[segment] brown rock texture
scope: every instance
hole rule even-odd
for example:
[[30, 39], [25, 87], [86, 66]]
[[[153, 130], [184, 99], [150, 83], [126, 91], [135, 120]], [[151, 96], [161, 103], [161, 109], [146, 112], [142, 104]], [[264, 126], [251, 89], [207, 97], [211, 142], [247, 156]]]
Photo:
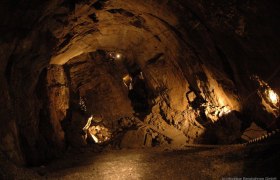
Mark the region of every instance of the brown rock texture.
[[[0, 150], [9, 158], [15, 162], [36, 165], [51, 159], [64, 151], [65, 146], [84, 146], [81, 131], [90, 115], [101, 118], [100, 123], [118, 133], [120, 118], [137, 118], [148, 127], [160, 124], [158, 129], [148, 128], [142, 137], [149, 137], [149, 143], [157, 138], [170, 140], [157, 141], [162, 145], [178, 141], [182, 144], [195, 142], [228, 144], [237, 142], [244, 130], [253, 122], [268, 131], [279, 127], [279, 114], [270, 112], [265, 108], [261, 97], [258, 93], [259, 87], [250, 77], [257, 75], [278, 94], [280, 94], [279, 73], [280, 44], [277, 39], [280, 31], [279, 20], [279, 1], [268, 1], [232, 0], [227, 1], [217, 0], [180, 0], [176, 1], [156, 0], [145, 0], [141, 1], [131, 0], [67, 0], [33, 1], [27, 2], [22, 0], [12, 1], [5, 0], [0, 2], [0, 96]], [[127, 75], [131, 75], [133, 90], [127, 88], [122, 79]], [[111, 58], [109, 53], [120, 53], [122, 58]], [[126, 131], [136, 130], [130, 127], [124, 127]], [[179, 140], [174, 136], [178, 131], [180, 135]], [[160, 131], [162, 135], [152, 135]], [[138, 123], [131, 122], [132, 126]]]
[[67, 79], [63, 66], [55, 65], [48, 67], [47, 78], [47, 88], [49, 111], [49, 115], [50, 123], [52, 127], [52, 136], [51, 138], [52, 140], [58, 147], [63, 148], [64, 146], [64, 132], [61, 125], [62, 121], [65, 120], [66, 116], [67, 116], [67, 112], [69, 109], [69, 91]]

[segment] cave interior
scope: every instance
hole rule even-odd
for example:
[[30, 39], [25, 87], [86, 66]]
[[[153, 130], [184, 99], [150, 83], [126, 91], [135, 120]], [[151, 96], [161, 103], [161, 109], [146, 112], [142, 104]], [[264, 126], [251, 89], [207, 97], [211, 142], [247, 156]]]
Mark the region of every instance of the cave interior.
[[[0, 179], [143, 179], [219, 179], [229, 177], [270, 177], [275, 180], [279, 176], [280, 160], [279, 146], [280, 112], [280, 44], [278, 39], [280, 30], [280, 5], [279, 1], [251, 0], [208, 0], [174, 0], [53, 0], [40, 2], [19, 0], [14, 1], [4, 0], [0, 2], [0, 95]], [[85, 167], [93, 168], [90, 172]]]

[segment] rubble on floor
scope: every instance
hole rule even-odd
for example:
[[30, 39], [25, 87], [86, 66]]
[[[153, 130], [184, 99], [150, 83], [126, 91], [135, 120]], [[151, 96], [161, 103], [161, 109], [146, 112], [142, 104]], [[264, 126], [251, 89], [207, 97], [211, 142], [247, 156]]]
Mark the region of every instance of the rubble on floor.
[[246, 128], [241, 137], [241, 138], [245, 140], [245, 141], [249, 141], [249, 140], [257, 138], [263, 135], [267, 134], [267, 131], [257, 125], [255, 124], [257, 123], [252, 122], [250, 126], [249, 128], [248, 126], [247, 130]]

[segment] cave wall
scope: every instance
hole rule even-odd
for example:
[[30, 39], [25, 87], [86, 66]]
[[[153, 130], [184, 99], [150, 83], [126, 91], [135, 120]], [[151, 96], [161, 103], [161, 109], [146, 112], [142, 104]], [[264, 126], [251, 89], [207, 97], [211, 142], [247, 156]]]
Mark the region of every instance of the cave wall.
[[134, 112], [129, 98], [128, 97], [128, 89], [124, 86], [122, 78], [127, 74], [127, 70], [115, 63], [108, 59], [103, 55], [96, 52], [92, 52], [72, 59], [66, 64], [64, 66], [67, 71], [69, 75], [71, 89], [74, 93], [78, 94], [79, 97], [84, 98], [87, 111], [86, 113], [95, 117], [102, 117], [105, 123], [110, 126], [115, 121], [123, 117], [131, 116]]
[[[223, 87], [227, 92], [227, 96], [232, 96], [240, 102], [241, 109], [246, 115], [248, 119], [259, 122], [259, 124], [265, 124], [270, 128], [275, 128], [275, 116], [271, 116], [264, 108], [260, 99], [257, 94], [257, 87], [251, 79], [252, 75], [257, 75], [270, 84], [275, 91], [279, 93], [279, 84], [277, 83], [279, 75], [279, 65], [276, 59], [279, 59], [279, 44], [275, 43], [275, 35], [279, 30], [279, 26], [277, 22], [279, 15], [279, 2], [273, 1], [269, 4], [264, 1], [229, 1], [225, 3], [221, 1], [206, 2], [200, 1], [195, 3], [187, 1], [193, 21], [199, 24], [194, 32], [190, 27], [188, 31], [192, 33], [188, 36], [192, 45], [196, 51], [199, 57], [207, 67], [211, 69], [214, 75], [214, 79], [218, 80], [219, 85]], [[218, 73], [221, 72], [231, 80], [229, 81]]]
[[[43, 141], [40, 136], [38, 125], [39, 123], [39, 110], [42, 103], [37, 99], [36, 86], [41, 72], [48, 63], [47, 62], [50, 58], [53, 40], [48, 32], [34, 25], [39, 19], [43, 11], [45, 3], [37, 3], [27, 4], [23, 2], [19, 2], [15, 3], [7, 1], [1, 1], [1, 33], [6, 35], [1, 37], [1, 69], [2, 67], [1, 77], [5, 78], [1, 82], [1, 91], [7, 93], [0, 99], [6, 101], [0, 104], [9, 105], [1, 108], [1, 113], [3, 112], [2, 124], [10, 124], [14, 122], [16, 128], [11, 128], [14, 126], [4, 127], [2, 126], [1, 132], [8, 132], [10, 137], [5, 143], [6, 145], [0, 149], [5, 152], [7, 156], [17, 163], [22, 164], [27, 163], [35, 163], [40, 161], [46, 157], [41, 154], [44, 150]], [[13, 134], [17, 134], [17, 137], [13, 138]], [[11, 144], [14, 148], [10, 148]], [[14, 9], [15, 5], [18, 7]]]
[[47, 106], [49, 117], [50, 125], [52, 126], [52, 130], [48, 133], [52, 134], [50, 138], [54, 145], [61, 149], [63, 149], [65, 145], [65, 138], [64, 131], [62, 127], [62, 121], [65, 121], [68, 115], [69, 108], [70, 94], [68, 86], [68, 80], [63, 67], [58, 65], [53, 65], [49, 67], [48, 67], [46, 79], [47, 87], [47, 92], [46, 92], [48, 96], [47, 99], [48, 99]]

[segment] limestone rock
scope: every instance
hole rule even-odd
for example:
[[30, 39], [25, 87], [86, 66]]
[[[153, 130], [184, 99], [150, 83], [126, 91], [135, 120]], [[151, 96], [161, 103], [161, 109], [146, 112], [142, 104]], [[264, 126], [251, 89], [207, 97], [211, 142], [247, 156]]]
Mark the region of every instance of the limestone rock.
[[267, 131], [263, 129], [257, 125], [255, 124], [257, 123], [252, 122], [250, 126], [251, 127], [249, 127], [246, 129], [244, 131], [241, 137], [243, 139], [246, 141], [260, 137], [263, 135], [267, 134]]
[[52, 136], [52, 140], [61, 148], [63, 148], [65, 143], [64, 132], [62, 128], [61, 123], [66, 117], [67, 113], [67, 111], [69, 108], [69, 90], [67, 84], [67, 79], [64, 71], [63, 66], [54, 65], [49, 67], [47, 74], [47, 81], [48, 89], [47, 94], [48, 92], [49, 106], [50, 119], [51, 123], [53, 132]]
[[189, 92], [191, 93], [187, 93], [187, 97], [189, 101], [189, 102], [193, 102], [195, 100], [196, 96], [194, 92]]
[[144, 131], [140, 129], [136, 130], [131, 130], [126, 133], [125, 134], [123, 138], [122, 139], [120, 146], [122, 148], [141, 148], [145, 146], [145, 135], [146, 135]]

